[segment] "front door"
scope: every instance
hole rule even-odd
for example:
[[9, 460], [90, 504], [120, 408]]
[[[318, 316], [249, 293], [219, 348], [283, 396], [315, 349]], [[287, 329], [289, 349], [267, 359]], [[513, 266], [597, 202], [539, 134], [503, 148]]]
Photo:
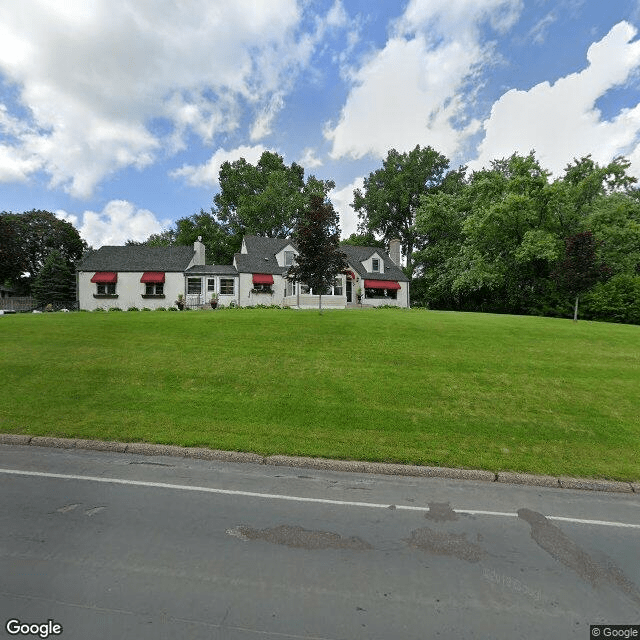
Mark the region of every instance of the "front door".
[[202, 282], [202, 277], [188, 277], [187, 280], [186, 305], [191, 308], [196, 308], [204, 304], [204, 300]]
[[352, 282], [351, 278], [347, 277], [346, 282], [346, 297], [347, 303], [351, 303], [352, 301]]

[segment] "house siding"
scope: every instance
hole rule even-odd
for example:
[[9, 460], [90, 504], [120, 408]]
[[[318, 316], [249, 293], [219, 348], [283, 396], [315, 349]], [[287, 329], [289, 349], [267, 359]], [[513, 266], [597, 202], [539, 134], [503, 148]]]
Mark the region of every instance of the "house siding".
[[[218, 306], [228, 306], [233, 303], [238, 305], [238, 276], [233, 274], [203, 274], [185, 273], [182, 291], [185, 295], [186, 304], [191, 307], [200, 306], [209, 306], [211, 301], [212, 293], [208, 288], [209, 280], [215, 280], [215, 293], [218, 294]], [[191, 294], [187, 293], [188, 289], [187, 282], [188, 279], [200, 279], [201, 283], [201, 294]], [[230, 280], [234, 280], [234, 290], [233, 294], [220, 294], [221, 287], [220, 282], [221, 279]]]
[[369, 298], [364, 296], [364, 278], [357, 283], [356, 288], [360, 286], [363, 290], [363, 294], [362, 303], [369, 306], [383, 306], [385, 305], [403, 307], [409, 307], [409, 282], [399, 282], [400, 288], [397, 292], [397, 299], [383, 298]]
[[131, 307], [141, 308], [145, 307], [153, 309], [160, 307], [166, 307], [173, 306], [178, 294], [184, 292], [184, 273], [165, 272], [164, 298], [143, 298], [145, 291], [145, 285], [140, 280], [144, 272], [118, 272], [118, 278], [116, 286], [116, 297], [95, 297], [97, 286], [90, 281], [96, 272], [92, 271], [78, 272], [79, 309], [91, 311], [98, 308], [108, 309], [112, 307], [116, 307], [125, 310]]
[[[242, 306], [272, 305], [314, 308], [318, 306], [318, 296], [305, 294], [286, 295], [285, 251], [297, 252], [290, 240], [250, 237], [243, 238], [241, 253], [234, 255], [233, 265], [206, 265], [204, 247], [198, 240], [193, 247], [104, 247], [87, 255], [77, 274], [79, 305], [82, 310], [116, 307], [125, 310], [131, 307], [144, 308], [173, 307], [179, 294], [183, 294], [187, 305], [191, 307], [209, 307], [212, 291], [208, 291], [208, 280], [214, 279], [219, 306], [228, 306], [233, 303]], [[363, 297], [362, 303], [368, 306], [390, 305], [409, 308], [409, 283], [406, 276], [384, 251], [373, 247], [358, 247], [343, 245], [349, 267], [349, 271], [353, 273], [351, 303], [357, 303], [357, 291], [360, 287], [364, 291], [364, 280], [369, 279], [391, 280], [400, 284], [396, 299]], [[165, 273], [164, 298], [145, 298], [145, 285], [139, 281], [145, 271], [161, 271]], [[118, 274], [115, 296], [96, 297], [97, 287], [91, 280], [96, 271], [112, 271]], [[347, 277], [341, 274], [343, 296], [322, 295], [322, 306], [341, 308], [347, 307]], [[260, 273], [273, 275], [272, 293], [259, 293], [255, 291], [253, 276]], [[220, 293], [220, 280], [231, 277], [234, 281], [233, 295]], [[201, 283], [200, 294], [188, 294], [187, 278], [199, 278]], [[380, 259], [379, 271], [373, 272], [372, 258]]]
[[240, 273], [240, 295], [239, 302], [240, 306], [273, 305], [277, 305], [281, 306], [284, 304], [286, 281], [283, 276], [276, 274], [272, 274], [274, 282], [272, 286], [273, 294], [263, 293], [253, 293], [254, 286], [252, 273]]

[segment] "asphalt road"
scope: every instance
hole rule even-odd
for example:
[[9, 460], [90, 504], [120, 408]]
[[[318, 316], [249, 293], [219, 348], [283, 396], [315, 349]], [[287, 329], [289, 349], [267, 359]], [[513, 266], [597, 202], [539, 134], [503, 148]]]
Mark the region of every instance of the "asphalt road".
[[640, 624], [640, 496], [430, 478], [407, 478], [87, 451], [0, 445], [0, 620], [5, 637], [26, 637], [8, 634], [5, 621], [59, 624], [66, 639], [261, 639], [590, 638], [589, 624]]

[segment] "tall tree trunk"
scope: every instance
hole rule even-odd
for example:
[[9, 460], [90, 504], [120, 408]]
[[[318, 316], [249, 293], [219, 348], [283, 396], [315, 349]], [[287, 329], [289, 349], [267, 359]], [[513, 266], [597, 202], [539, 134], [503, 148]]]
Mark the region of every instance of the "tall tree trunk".
[[576, 322], [578, 321], [578, 311], [579, 295], [576, 295], [576, 297], [574, 309], [574, 314], [573, 321]]

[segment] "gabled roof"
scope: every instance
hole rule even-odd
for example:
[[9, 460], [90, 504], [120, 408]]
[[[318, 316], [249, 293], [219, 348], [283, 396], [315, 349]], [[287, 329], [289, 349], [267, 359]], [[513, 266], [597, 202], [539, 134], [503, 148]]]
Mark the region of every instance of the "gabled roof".
[[136, 245], [129, 246], [104, 246], [97, 250], [92, 251], [84, 257], [77, 267], [77, 271], [113, 271], [124, 272], [153, 271], [184, 272], [194, 256], [193, 246], [155, 247]]
[[237, 276], [238, 272], [233, 265], [195, 265], [184, 271], [188, 275], [228, 275]]
[[[379, 279], [403, 282], [409, 282], [409, 279], [401, 269], [393, 263], [388, 254], [381, 247], [371, 247], [357, 246], [342, 244], [341, 248], [347, 256], [347, 261], [356, 271], [360, 277], [368, 279]], [[376, 272], [367, 272], [361, 263], [367, 260], [376, 253], [382, 258], [384, 265], [384, 273]]]
[[[77, 267], [77, 271], [104, 271], [129, 272], [148, 271], [183, 272], [195, 275], [217, 274], [222, 275], [237, 275], [237, 273], [259, 273], [284, 275], [289, 268], [277, 264], [276, 255], [290, 244], [297, 251], [296, 245], [291, 239], [281, 238], [266, 238], [255, 236], [245, 236], [244, 245], [248, 253], [239, 253], [234, 256], [234, 265], [197, 265], [187, 268], [194, 256], [194, 250], [191, 246], [153, 247], [142, 245], [120, 246], [104, 246], [87, 254]], [[346, 254], [348, 262], [361, 278], [372, 279], [380, 279], [409, 282], [409, 278], [391, 260], [387, 253], [379, 247], [365, 247], [342, 244], [340, 249]], [[376, 253], [384, 260], [384, 273], [367, 272], [361, 263]]]
[[284, 274], [288, 269], [288, 267], [279, 266], [275, 256], [287, 246], [290, 245], [297, 250], [295, 243], [291, 239], [275, 238], [266, 238], [255, 236], [244, 236], [244, 244], [248, 253], [239, 253], [234, 255], [234, 261], [238, 272], [247, 273]]

